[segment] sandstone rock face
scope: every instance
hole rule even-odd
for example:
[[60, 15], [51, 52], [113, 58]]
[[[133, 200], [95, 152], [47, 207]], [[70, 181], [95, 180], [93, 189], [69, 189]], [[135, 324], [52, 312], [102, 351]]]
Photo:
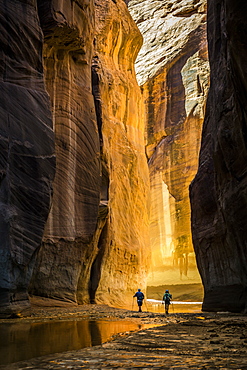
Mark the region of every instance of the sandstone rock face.
[[128, 5], [130, 11], [144, 37], [144, 43], [135, 64], [138, 81], [142, 88], [145, 106], [146, 136], [146, 150], [149, 166], [151, 195], [150, 232], [153, 267], [149, 279], [149, 285], [156, 285], [201, 282], [197, 271], [191, 237], [190, 216], [189, 185], [197, 170], [202, 125], [209, 82], [209, 68], [207, 56], [206, 29], [206, 1], [144, 1], [131, 0]]
[[56, 139], [57, 171], [54, 186], [54, 196], [52, 209], [46, 227], [43, 245], [38, 257], [30, 291], [34, 294], [74, 301], [79, 303], [92, 302], [110, 303], [114, 304], [131, 299], [136, 288], [145, 286], [148, 267], [149, 248], [148, 239], [148, 208], [149, 190], [148, 171], [144, 147], [144, 132], [142, 100], [134, 72], [134, 61], [142, 43], [142, 38], [123, 1], [90, 1], [82, 0], [68, 5], [66, 1], [50, 1], [40, 2], [39, 12], [45, 37], [44, 57], [45, 63], [47, 88], [51, 97]]
[[150, 261], [148, 219], [149, 189], [149, 179], [147, 163], [145, 154], [143, 108], [142, 97], [136, 79], [134, 71], [134, 62], [142, 42], [142, 36], [129, 14], [126, 6], [123, 1], [116, 1], [108, 0], [104, 1], [96, 0], [96, 37], [94, 63], [93, 67], [94, 75], [94, 91], [97, 104], [97, 112], [98, 122], [102, 129], [102, 162], [109, 184], [107, 199], [108, 200], [109, 214], [101, 239], [99, 256], [95, 261], [95, 267], [100, 264], [100, 273], [97, 290], [95, 296], [96, 301], [110, 303], [126, 303], [132, 299], [134, 287], [143, 289], [146, 285], [146, 279]]
[[0, 137], [1, 149], [0, 172], [1, 176], [0, 191], [0, 229], [1, 233], [0, 252], [0, 315], [8, 315], [18, 312], [22, 312], [29, 308], [29, 303], [27, 291], [33, 267], [35, 254], [40, 245], [51, 202], [52, 188], [52, 182], [55, 171], [54, 138], [50, 109], [50, 102], [44, 86], [42, 59], [42, 35], [37, 14], [36, 1], [7, 1], [0, 0], [1, 48], [0, 79], [1, 89], [0, 112], [1, 116], [0, 125]]
[[77, 291], [80, 283], [80, 296], [88, 298], [88, 289], [90, 269], [96, 252], [94, 236], [96, 230], [99, 210], [101, 177], [100, 172], [100, 153], [99, 138], [91, 82], [91, 66], [94, 31], [94, 8], [93, 1], [82, 0], [75, 2], [48, 0], [40, 2], [38, 8], [45, 39], [44, 51], [45, 76], [47, 89], [51, 97], [54, 129], [55, 130], [57, 165], [54, 186], [53, 204], [46, 227], [42, 247], [39, 253], [32, 281], [31, 293], [33, 294], [73, 301], [77, 301]]
[[205, 294], [203, 309], [209, 311], [227, 310], [228, 311], [239, 312], [246, 309], [247, 296], [246, 251], [247, 231], [246, 227], [247, 207], [246, 165], [247, 161], [246, 140], [246, 99], [247, 79], [246, 16], [247, 6], [245, 2], [208, 0], [208, 26], [209, 54], [211, 73], [211, 82], [203, 131], [199, 170], [191, 186], [192, 224], [193, 240], [197, 256], [198, 265], [204, 286]]

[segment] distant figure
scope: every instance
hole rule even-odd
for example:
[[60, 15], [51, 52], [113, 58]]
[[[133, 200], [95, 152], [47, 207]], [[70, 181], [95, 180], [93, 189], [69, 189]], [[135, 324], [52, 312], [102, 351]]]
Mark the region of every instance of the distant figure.
[[169, 292], [169, 290], [166, 290], [164, 295], [163, 296], [163, 301], [165, 304], [165, 313], [168, 314], [169, 312], [169, 306], [171, 302], [172, 296]]
[[142, 312], [141, 306], [142, 306], [144, 298], [144, 294], [141, 291], [141, 289], [138, 289], [138, 290], [133, 297], [136, 297], [137, 299], [137, 303], [139, 308], [139, 312]]

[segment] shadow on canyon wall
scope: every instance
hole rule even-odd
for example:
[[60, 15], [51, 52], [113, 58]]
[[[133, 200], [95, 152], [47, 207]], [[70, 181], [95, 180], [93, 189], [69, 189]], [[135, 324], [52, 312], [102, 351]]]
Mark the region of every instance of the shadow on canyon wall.
[[[0, 316], [7, 316], [20, 312], [28, 314], [30, 307], [28, 293], [81, 304], [92, 302], [109, 304], [124, 303], [139, 286], [146, 288], [148, 273], [152, 264], [162, 264], [174, 251], [184, 257], [188, 251], [193, 254], [191, 234], [205, 294], [203, 310], [243, 312], [247, 301], [246, 246], [247, 191], [246, 178], [246, 116], [246, 18], [247, 6], [244, 1], [223, 0], [163, 2], [158, 9], [148, 1], [98, 0], [81, 0], [74, 2], [38, 0], [8, 2], [0, 0], [1, 58], [0, 142], [2, 147], [0, 165]], [[208, 80], [206, 33], [206, 18], [207, 22], [210, 69], [210, 88], [205, 112]], [[154, 25], [158, 31], [153, 36], [144, 29]], [[191, 181], [190, 196], [192, 214], [190, 223], [189, 185]], [[149, 17], [152, 11], [158, 14], [158, 19]], [[171, 45], [169, 35], [173, 34], [175, 42]], [[196, 175], [198, 154], [199, 168]]]

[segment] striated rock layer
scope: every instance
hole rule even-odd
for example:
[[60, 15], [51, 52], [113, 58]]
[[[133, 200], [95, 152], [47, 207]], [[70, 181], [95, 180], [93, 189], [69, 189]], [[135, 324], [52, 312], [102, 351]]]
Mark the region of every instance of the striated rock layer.
[[204, 286], [205, 294], [203, 309], [209, 311], [225, 310], [235, 312], [246, 310], [247, 294], [247, 274], [246, 270], [247, 234], [246, 224], [247, 218], [247, 184], [246, 180], [247, 166], [246, 134], [247, 120], [246, 106], [247, 88], [246, 84], [247, 78], [246, 30], [247, 24], [246, 16], [247, 6], [245, 2], [238, 2], [231, 0], [208, 0], [208, 27], [209, 55], [211, 71], [211, 82], [203, 131], [199, 170], [191, 186], [190, 192], [192, 209], [192, 220], [193, 240], [197, 257], [198, 265]]
[[[144, 135], [143, 106], [142, 97], [136, 79], [134, 71], [134, 62], [142, 43], [142, 37], [123, 1], [116, 1], [108, 0], [104, 1], [96, 0], [96, 39], [93, 69], [94, 77], [93, 84], [96, 103], [98, 124], [101, 128], [102, 142], [101, 152], [102, 156], [102, 163], [105, 173], [105, 182], [109, 184], [108, 189], [104, 188], [102, 193], [103, 201], [108, 202], [109, 215], [99, 245], [99, 253], [94, 263], [94, 267], [92, 283], [98, 287], [95, 296], [96, 302], [119, 303], [125, 304], [132, 299], [134, 288], [145, 288], [148, 269], [150, 263], [148, 218], [149, 184], [148, 168], [145, 154]], [[101, 270], [97, 280], [94, 272]]]
[[200, 278], [197, 270], [191, 236], [189, 190], [189, 185], [197, 170], [201, 131], [209, 82], [209, 69], [207, 53], [206, 30], [206, 1], [147, 1], [130, 0], [128, 6], [131, 13], [144, 37], [144, 43], [135, 64], [138, 81], [142, 88], [145, 106], [146, 136], [146, 151], [149, 166], [151, 194], [150, 231], [152, 255], [152, 272], [149, 278], [149, 285], [192, 283], [200, 283]]
[[27, 291], [31, 276], [36, 253], [41, 243], [45, 224], [49, 212], [52, 190], [52, 182], [55, 171], [54, 140], [50, 110], [50, 102], [44, 87], [44, 80], [42, 62], [42, 35], [37, 14], [36, 1], [7, 1], [0, 0], [1, 48], [0, 77], [1, 93], [0, 108], [0, 142], [1, 146], [0, 173], [1, 178], [0, 189], [0, 315], [7, 315], [28, 310], [29, 304]]
[[[94, 236], [97, 225], [100, 195], [100, 156], [99, 137], [91, 85], [91, 66], [94, 31], [94, 10], [93, 1], [81, 1], [70, 3], [63, 1], [48, 0], [41, 2], [38, 8], [45, 39], [44, 48], [44, 56], [46, 87], [51, 97], [53, 118], [56, 142], [57, 169], [54, 184], [53, 204], [45, 230], [42, 247], [40, 251], [32, 281], [31, 293], [33, 294], [73, 301], [77, 301], [77, 292], [80, 279], [84, 274], [88, 275], [95, 253]], [[88, 280], [84, 280], [86, 287], [81, 286], [80, 295], [88, 294]], [[83, 293], [83, 287], [87, 292]]]
[[45, 37], [44, 56], [47, 89], [51, 97], [56, 139], [57, 170], [55, 179], [53, 204], [46, 227], [42, 248], [38, 257], [31, 289], [32, 294], [74, 301], [78, 303], [92, 302], [117, 303], [131, 299], [136, 286], [145, 286], [149, 253], [148, 236], [148, 172], [144, 148], [144, 131], [140, 90], [137, 84], [134, 72], [134, 61], [142, 42], [142, 38], [123, 1], [89, 1], [83, 0], [67, 4], [65, 1], [40, 1], [39, 12]]

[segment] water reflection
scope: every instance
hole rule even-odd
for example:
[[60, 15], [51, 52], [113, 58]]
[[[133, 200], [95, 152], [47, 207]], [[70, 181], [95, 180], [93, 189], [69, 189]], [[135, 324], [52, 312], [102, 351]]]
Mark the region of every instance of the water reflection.
[[[170, 306], [169, 313], [197, 313], [201, 312], [202, 308], [202, 302], [190, 302], [172, 301], [172, 303]], [[163, 305], [161, 300], [148, 299], [144, 301], [144, 303], [142, 307], [143, 312], [161, 313], [165, 313], [164, 305]], [[138, 311], [138, 308], [136, 302], [132, 306], [124, 307], [120, 307], [122, 308], [134, 311]]]
[[[169, 310], [170, 313], [197, 313], [201, 312], [202, 306], [202, 302], [190, 302], [172, 301]], [[161, 300], [148, 299], [146, 307], [149, 312], [160, 313], [164, 313], [165, 310]]]
[[123, 332], [141, 329], [147, 327], [147, 325], [140, 325], [125, 321], [93, 321], [84, 320], [80, 321], [62, 321], [35, 323], [0, 323], [0, 365], [4, 365], [10, 363], [46, 355], [53, 353], [75, 350], [100, 344], [105, 342], [111, 338], [115, 334]]

